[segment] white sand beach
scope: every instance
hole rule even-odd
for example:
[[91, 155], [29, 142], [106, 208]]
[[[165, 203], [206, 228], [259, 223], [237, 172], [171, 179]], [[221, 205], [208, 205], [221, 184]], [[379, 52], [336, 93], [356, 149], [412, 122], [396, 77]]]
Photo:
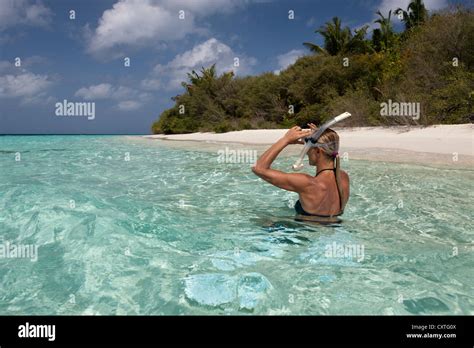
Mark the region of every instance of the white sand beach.
[[[461, 125], [438, 125], [427, 127], [370, 127], [334, 128], [340, 135], [341, 147], [340, 154], [347, 152], [353, 159], [364, 159], [401, 162], [421, 162], [469, 166], [474, 165], [474, 124], [463, 124]], [[282, 129], [265, 129], [261, 130], [247, 130], [224, 133], [198, 133], [171, 135], [149, 135], [144, 138], [189, 142], [203, 142], [209, 144], [240, 144], [260, 150], [273, 143], [283, 136], [286, 130]], [[286, 154], [299, 151], [300, 147], [296, 145], [290, 147]]]

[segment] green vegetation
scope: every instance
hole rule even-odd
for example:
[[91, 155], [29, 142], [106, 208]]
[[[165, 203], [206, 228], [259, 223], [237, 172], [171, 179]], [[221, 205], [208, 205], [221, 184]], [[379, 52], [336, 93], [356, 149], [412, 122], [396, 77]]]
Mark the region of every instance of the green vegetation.
[[[377, 28], [373, 32], [371, 38], [367, 38], [367, 26], [353, 32], [347, 27], [343, 28], [340, 20], [336, 17], [315, 32], [325, 38], [323, 47], [310, 43], [303, 43], [311, 51], [310, 55], [302, 57], [278, 75], [272, 73], [236, 78], [231, 71], [218, 76], [214, 65], [188, 74], [188, 82], [183, 83], [184, 93], [173, 98], [175, 106], [163, 112], [151, 128], [154, 133], [184, 133], [200, 131], [224, 132], [244, 129], [289, 127], [296, 124], [303, 125], [310, 121], [319, 123], [346, 110], [354, 115], [343, 124], [355, 126], [370, 125], [468, 123], [473, 119], [474, 85], [474, 15], [471, 9], [453, 8], [429, 16], [421, 0], [413, 0], [406, 10], [396, 9], [394, 14], [402, 18], [406, 29], [401, 33], [394, 32], [391, 21], [392, 11], [385, 16], [378, 11]], [[418, 121], [408, 117], [380, 117], [380, 103], [389, 101], [421, 103], [421, 117]]]
[[364, 53], [373, 51], [369, 43], [365, 38], [367, 34], [368, 24], [352, 33], [349, 27], [341, 28], [341, 22], [338, 17], [334, 17], [331, 22], [327, 22], [325, 26], [315, 31], [324, 37], [324, 48], [312, 43], [302, 43], [314, 53], [320, 53], [334, 55], [345, 53]]
[[396, 11], [397, 14], [401, 14], [403, 19], [402, 19], [405, 24], [405, 29], [408, 30], [415, 28], [423, 23], [426, 19], [428, 15], [425, 7], [422, 0], [415, 0], [410, 2], [408, 6], [407, 11], [405, 11], [399, 7]]

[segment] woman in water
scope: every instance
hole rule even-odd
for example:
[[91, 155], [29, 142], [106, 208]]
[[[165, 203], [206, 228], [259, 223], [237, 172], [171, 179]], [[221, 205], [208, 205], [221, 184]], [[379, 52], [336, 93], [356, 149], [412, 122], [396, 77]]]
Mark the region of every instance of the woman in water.
[[340, 169], [340, 160], [338, 155], [339, 143], [339, 135], [331, 129], [326, 129], [311, 149], [307, 153], [310, 165], [316, 166], [316, 176], [299, 173], [285, 173], [271, 168], [272, 163], [282, 150], [289, 144], [304, 144], [303, 139], [312, 134], [317, 127], [313, 124], [308, 124], [312, 130], [304, 130], [296, 126], [292, 128], [279, 140], [268, 149], [258, 160], [251, 170], [258, 176], [269, 183], [282, 189], [299, 193], [299, 200], [294, 204], [298, 219], [322, 222], [334, 222], [341, 221], [336, 217], [342, 214], [349, 197], [349, 175]]

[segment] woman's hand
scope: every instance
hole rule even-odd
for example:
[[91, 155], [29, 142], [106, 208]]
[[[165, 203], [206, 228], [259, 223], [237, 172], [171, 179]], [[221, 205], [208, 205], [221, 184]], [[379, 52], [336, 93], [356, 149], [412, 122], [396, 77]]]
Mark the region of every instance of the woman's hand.
[[316, 131], [318, 128], [314, 123], [308, 123], [307, 125], [309, 126], [312, 132]]
[[290, 129], [287, 132], [284, 136], [283, 139], [285, 139], [288, 144], [304, 144], [304, 138], [310, 135], [313, 132], [310, 130], [302, 130], [301, 127], [295, 126]]

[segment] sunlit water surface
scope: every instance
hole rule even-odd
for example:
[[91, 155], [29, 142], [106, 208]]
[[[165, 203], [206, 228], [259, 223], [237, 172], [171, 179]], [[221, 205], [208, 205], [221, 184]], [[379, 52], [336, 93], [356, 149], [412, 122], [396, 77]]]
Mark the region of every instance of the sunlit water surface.
[[[319, 226], [295, 222], [293, 208], [297, 195], [270, 186], [254, 176], [248, 164], [223, 164], [217, 162], [217, 152], [194, 149], [177, 149], [160, 142], [129, 137], [87, 136], [0, 137], [0, 237], [4, 243], [38, 246], [38, 261], [11, 257], [0, 258], [0, 314], [389, 314], [474, 314], [474, 235], [472, 219], [474, 172], [470, 169], [429, 167], [414, 165], [350, 160], [342, 163], [351, 178], [351, 196], [341, 225]], [[295, 158], [277, 159], [276, 167], [286, 170]]]

